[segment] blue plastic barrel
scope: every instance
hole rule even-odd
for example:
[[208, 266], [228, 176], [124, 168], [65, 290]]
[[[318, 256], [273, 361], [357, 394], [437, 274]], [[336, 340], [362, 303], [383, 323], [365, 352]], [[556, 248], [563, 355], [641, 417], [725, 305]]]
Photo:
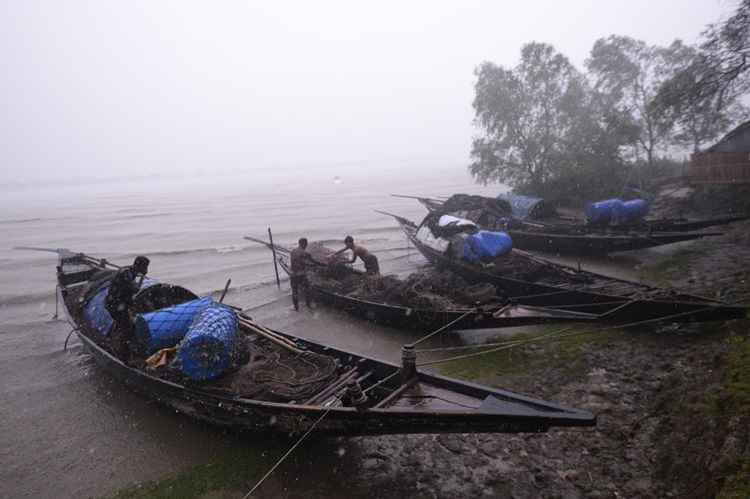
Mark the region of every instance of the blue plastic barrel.
[[177, 361], [183, 373], [192, 380], [200, 381], [213, 379], [222, 374], [231, 364], [237, 349], [237, 336], [238, 320], [234, 311], [226, 306], [215, 303], [203, 310], [195, 319], [179, 345], [177, 356]]
[[137, 340], [144, 348], [147, 354], [154, 353], [160, 349], [173, 347], [184, 337], [195, 317], [213, 302], [211, 296], [189, 301], [181, 304], [140, 315], [135, 320], [135, 335]]
[[627, 201], [613, 207], [612, 221], [618, 224], [630, 224], [642, 220], [648, 213], [649, 209], [649, 205], [644, 199], [635, 199], [633, 200]]
[[619, 209], [623, 203], [620, 199], [614, 198], [615, 199], [610, 199], [586, 204], [584, 209], [586, 217], [589, 223], [594, 224], [609, 224], [613, 219], [613, 212]]
[[484, 231], [480, 231], [467, 237], [464, 244], [464, 258], [471, 262], [477, 259], [485, 261], [490, 261], [495, 258], [506, 254], [512, 250], [513, 245], [511, 237], [506, 232]]

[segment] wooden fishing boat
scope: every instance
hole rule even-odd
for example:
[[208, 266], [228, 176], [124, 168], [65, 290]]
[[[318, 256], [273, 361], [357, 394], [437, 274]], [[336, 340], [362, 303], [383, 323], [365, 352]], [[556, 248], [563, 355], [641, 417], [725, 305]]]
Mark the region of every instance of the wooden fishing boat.
[[[507, 203], [507, 213], [513, 218], [534, 227], [541, 227], [551, 231], [569, 231], [574, 229], [586, 233], [627, 233], [635, 231], [660, 232], [675, 232], [696, 231], [708, 228], [721, 226], [740, 221], [750, 220], [750, 215], [741, 215], [729, 214], [700, 219], [674, 218], [648, 218], [627, 224], [602, 226], [587, 224], [584, 219], [560, 214], [555, 208], [540, 198], [513, 195], [517, 198], [525, 198], [529, 200], [521, 206], [501, 197], [498, 201], [502, 203]], [[401, 195], [392, 195], [396, 197], [415, 199], [431, 212], [440, 209], [445, 200], [435, 198]]]
[[[404, 347], [404, 364], [399, 366], [268, 329], [239, 314], [241, 332], [254, 348], [259, 348], [268, 356], [286, 356], [287, 361], [301, 358], [302, 362], [333, 366], [330, 377], [314, 387], [315, 391], [300, 399], [279, 401], [280, 392], [273, 392], [275, 399], [249, 398], [226, 388], [228, 384], [220, 378], [211, 382], [199, 383], [164, 377], [144, 369], [132, 361], [126, 363], [113, 355], [97, 326], [87, 319], [82, 311], [86, 304], [87, 289], [102, 279], [103, 272], [114, 267], [109, 262], [65, 250], [58, 250], [59, 258], [57, 269], [58, 292], [75, 332], [100, 367], [133, 389], [162, 404], [196, 419], [239, 430], [275, 431], [287, 434], [298, 434], [314, 428], [317, 433], [332, 435], [369, 435], [403, 433], [543, 432], [554, 426], [593, 426], [596, 418], [589, 413], [505, 391], [459, 381], [419, 371], [416, 367], [414, 348]], [[161, 285], [149, 287], [149, 303], [162, 307], [189, 299], [196, 295], [178, 286]], [[231, 376], [240, 376], [241, 369]]]
[[[436, 309], [385, 302], [359, 297], [346, 289], [352, 282], [358, 283], [368, 278], [364, 273], [348, 266], [341, 265], [336, 268], [339, 273], [343, 272], [353, 279], [341, 279], [332, 284], [346, 282], [345, 287], [331, 285], [332, 279], [324, 278], [327, 269], [312, 270], [309, 276], [310, 290], [316, 301], [344, 311], [354, 316], [380, 324], [402, 329], [428, 332], [450, 324], [450, 329], [481, 329], [525, 326], [548, 323], [579, 322], [589, 322], [597, 320], [597, 316], [587, 313], [508, 303], [507, 301], [488, 303], [471, 307], [467, 306]], [[279, 264], [287, 275], [291, 275], [288, 258], [289, 250], [285, 247], [273, 245]], [[247, 236], [245, 239], [263, 244], [270, 249], [272, 245], [262, 240]]]
[[[743, 219], [743, 217], [725, 217], [708, 221], [673, 221], [665, 220], [618, 226], [604, 226], [586, 225], [583, 221], [567, 220], [548, 214], [550, 210], [539, 210], [544, 218], [521, 218], [506, 200], [474, 196], [466, 196], [484, 200], [496, 209], [472, 209], [456, 211], [453, 208], [446, 210], [445, 201], [437, 199], [417, 197], [416, 199], [432, 213], [457, 213], [464, 218], [468, 218], [488, 230], [502, 230], [510, 234], [516, 248], [559, 254], [594, 255], [604, 255], [615, 252], [630, 251], [697, 239], [722, 234], [715, 232], [692, 232], [712, 225], [720, 225]], [[535, 212], [532, 208], [528, 212]]]
[[431, 263], [446, 267], [472, 282], [490, 282], [517, 303], [600, 315], [599, 320], [621, 324], [667, 319], [673, 322], [690, 322], [746, 318], [747, 307], [731, 305], [717, 300], [602, 275], [547, 261], [520, 250], [513, 249], [510, 254], [499, 258], [489, 265], [469, 262], [454, 258], [442, 248], [432, 244], [428, 225], [418, 225], [403, 217], [384, 212], [380, 212], [395, 218], [411, 242]]

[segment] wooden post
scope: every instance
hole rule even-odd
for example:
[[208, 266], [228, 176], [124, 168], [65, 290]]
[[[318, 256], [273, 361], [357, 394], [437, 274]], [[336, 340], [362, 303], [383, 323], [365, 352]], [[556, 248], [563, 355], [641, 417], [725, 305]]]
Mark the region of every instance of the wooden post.
[[273, 260], [276, 278], [277, 286], [280, 290], [280, 281], [278, 269], [278, 265], [276, 255], [275, 247], [273, 242], [271, 229], [269, 225], [268, 230], [269, 240], [272, 253]]

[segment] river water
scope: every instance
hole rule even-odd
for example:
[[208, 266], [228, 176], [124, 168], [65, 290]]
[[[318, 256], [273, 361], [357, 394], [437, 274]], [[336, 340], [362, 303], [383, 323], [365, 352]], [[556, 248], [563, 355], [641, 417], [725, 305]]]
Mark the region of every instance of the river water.
[[[377, 327], [324, 308], [294, 313], [286, 281], [276, 288], [270, 254], [265, 248], [242, 239], [243, 234], [264, 238], [270, 225], [277, 243], [291, 246], [302, 235], [337, 247], [348, 233], [378, 255], [383, 273], [406, 274], [424, 264], [392, 219], [372, 211], [379, 208], [419, 220], [426, 212], [416, 201], [391, 197], [390, 192], [436, 196], [464, 192], [492, 195], [500, 188], [474, 185], [462, 166], [396, 164], [373, 171], [372, 167], [320, 167], [308, 170], [272, 169], [243, 174], [164, 177], [4, 188], [0, 200], [0, 425], [0, 497], [98, 497], [202, 463], [235, 448], [253, 446], [262, 449], [289, 445], [272, 439], [254, 440], [227, 434], [191, 422], [127, 391], [97, 368], [74, 338], [66, 352], [62, 345], [70, 328], [65, 321], [54, 320], [55, 254], [12, 250], [15, 246], [67, 248], [127, 264], [139, 253], [151, 258], [150, 273], [162, 281], [180, 284], [202, 295], [221, 289], [229, 277], [233, 284], [225, 301], [249, 310], [255, 318], [273, 327], [386, 360], [398, 361], [401, 345], [415, 336], [390, 329]], [[313, 489], [318, 497], [349, 497], [334, 478], [357, 469], [347, 456], [352, 446], [339, 442], [325, 442], [304, 448], [259, 491], [256, 497], [308, 497]], [[633, 263], [626, 259], [620, 269], [627, 274]], [[607, 262], [599, 266], [618, 269]]]
[[[151, 274], [163, 281], [178, 283], [202, 295], [222, 288], [228, 278], [233, 279], [227, 302], [249, 309], [251, 314], [269, 325], [366, 354], [394, 360], [408, 336], [396, 331], [378, 328], [325, 309], [293, 312], [286, 281], [278, 291], [268, 250], [241, 238], [244, 234], [265, 238], [270, 225], [276, 242], [291, 245], [301, 236], [338, 246], [348, 233], [379, 255], [383, 272], [407, 273], [423, 263], [391, 219], [372, 211], [379, 208], [419, 219], [425, 212], [416, 201], [390, 197], [390, 193], [439, 195], [468, 190], [492, 195], [498, 189], [474, 186], [463, 168], [453, 166], [397, 165], [379, 168], [376, 177], [368, 165], [360, 167], [320, 167], [304, 171], [272, 169], [244, 174], [162, 177], [4, 188], [0, 200], [0, 404], [0, 497], [83, 497], [107, 495], [127, 485], [150, 480], [208, 460], [233, 446], [251, 445], [246, 440], [195, 424], [128, 392], [96, 367], [75, 339], [66, 352], [62, 345], [70, 328], [64, 321], [54, 320], [55, 254], [12, 250], [14, 246], [63, 247], [128, 264], [136, 254], [149, 255]], [[299, 491], [310, 489], [305, 480], [325, 479], [325, 469], [299, 470]], [[281, 490], [270, 482], [268, 490]]]

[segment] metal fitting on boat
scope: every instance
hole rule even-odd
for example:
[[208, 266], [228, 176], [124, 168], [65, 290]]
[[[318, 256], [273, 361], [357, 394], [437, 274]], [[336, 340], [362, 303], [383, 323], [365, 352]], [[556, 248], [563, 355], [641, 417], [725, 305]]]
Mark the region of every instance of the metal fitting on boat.
[[404, 345], [402, 348], [402, 360], [401, 379], [401, 383], [405, 384], [417, 375], [416, 368], [416, 352], [413, 345]]
[[363, 410], [366, 408], [364, 406], [368, 400], [367, 395], [363, 391], [360, 385], [356, 380], [352, 380], [347, 384], [346, 395], [348, 398], [351, 405], [359, 410]]

